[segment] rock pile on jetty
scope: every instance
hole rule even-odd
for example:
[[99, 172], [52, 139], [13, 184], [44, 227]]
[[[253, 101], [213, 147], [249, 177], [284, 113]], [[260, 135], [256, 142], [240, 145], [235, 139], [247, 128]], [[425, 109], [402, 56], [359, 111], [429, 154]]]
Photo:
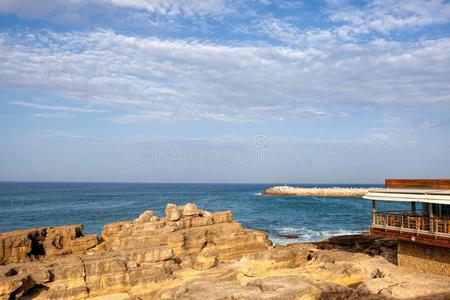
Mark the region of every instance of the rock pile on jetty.
[[[448, 299], [450, 295], [450, 278], [419, 274], [399, 268], [377, 254], [376, 245], [381, 243], [362, 237], [357, 238], [359, 247], [356, 252], [347, 247], [354, 240], [348, 237], [339, 241], [339, 245], [335, 247], [332, 239], [318, 246], [310, 244], [294, 244], [286, 246], [273, 246], [265, 233], [253, 230], [247, 230], [233, 220], [230, 211], [212, 213], [199, 209], [193, 204], [178, 206], [167, 204], [165, 216], [160, 218], [151, 211], [146, 211], [133, 221], [120, 222], [105, 225], [100, 238], [95, 235], [83, 236], [81, 225], [42, 228], [0, 233], [0, 299], [114, 299], [118, 300], [159, 299], [389, 299]], [[363, 252], [361, 247], [370, 244], [370, 252]], [[343, 245], [346, 250], [338, 250]]]
[[351, 197], [359, 197], [363, 196], [368, 193], [369, 189], [367, 188], [345, 188], [341, 187], [323, 188], [319, 188], [315, 187], [311, 188], [306, 188], [286, 186], [275, 186], [268, 188], [262, 193], [263, 195], [282, 196], [320, 196]]

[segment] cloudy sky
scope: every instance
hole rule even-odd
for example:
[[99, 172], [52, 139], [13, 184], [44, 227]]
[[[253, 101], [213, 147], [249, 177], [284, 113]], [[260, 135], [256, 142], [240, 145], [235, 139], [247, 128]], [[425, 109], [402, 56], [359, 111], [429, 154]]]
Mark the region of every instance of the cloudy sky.
[[442, 0], [305, 1], [279, 0], [0, 0], [0, 180], [185, 182], [380, 183], [385, 177], [450, 177], [450, 2]]

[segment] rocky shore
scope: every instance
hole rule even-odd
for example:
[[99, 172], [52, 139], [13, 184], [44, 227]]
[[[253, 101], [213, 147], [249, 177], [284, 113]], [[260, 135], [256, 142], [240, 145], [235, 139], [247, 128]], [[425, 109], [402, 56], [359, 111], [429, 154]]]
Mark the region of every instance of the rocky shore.
[[178, 206], [167, 204], [164, 217], [158, 217], [151, 211], [146, 211], [135, 220], [104, 225], [101, 237], [91, 235], [83, 236], [83, 225], [50, 227], [0, 233], [0, 299], [159, 299], [429, 299], [450, 299], [450, 278], [418, 273], [397, 267], [395, 263], [395, 241], [364, 235], [338, 237], [314, 244], [272, 245], [266, 233], [245, 229], [233, 219], [230, 211], [212, 213], [199, 209], [193, 204]]
[[318, 187], [310, 188], [306, 188], [286, 186], [275, 186], [267, 188], [261, 195], [274, 196], [324, 196], [347, 197], [359, 197], [363, 196], [368, 193], [369, 188], [345, 188], [341, 187], [323, 188], [316, 188]]

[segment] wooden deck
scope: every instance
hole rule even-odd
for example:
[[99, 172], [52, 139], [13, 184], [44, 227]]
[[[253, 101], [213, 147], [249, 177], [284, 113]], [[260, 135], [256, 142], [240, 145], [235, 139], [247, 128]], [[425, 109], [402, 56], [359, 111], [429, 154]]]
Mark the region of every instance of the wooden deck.
[[436, 217], [430, 218], [427, 216], [421, 214], [410, 212], [375, 212], [373, 216], [372, 224], [370, 230], [372, 235], [381, 235], [402, 240], [413, 241], [419, 243], [450, 248], [450, 219], [446, 218], [440, 218]]

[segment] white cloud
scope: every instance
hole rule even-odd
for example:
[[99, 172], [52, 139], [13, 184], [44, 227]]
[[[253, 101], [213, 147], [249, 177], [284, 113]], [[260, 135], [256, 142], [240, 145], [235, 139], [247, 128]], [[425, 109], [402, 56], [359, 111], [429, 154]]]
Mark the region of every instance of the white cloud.
[[387, 36], [393, 31], [398, 31], [450, 23], [450, 3], [439, 0], [413, 0], [409, 1], [379, 0], [368, 1], [365, 6], [350, 6], [344, 0], [328, 1], [329, 8], [325, 10], [325, 15], [329, 18], [330, 24], [322, 23], [321, 27], [307, 26], [299, 27], [287, 21], [291, 19], [297, 20], [290, 15], [281, 19], [275, 16], [260, 16], [248, 24], [242, 24], [236, 27], [235, 31], [252, 35], [256, 34], [283, 42], [288, 45], [299, 47], [310, 47], [319, 44], [363, 43], [368, 40], [375, 40]]
[[302, 29], [302, 30], [295, 26], [289, 23], [274, 17], [269, 17], [260, 19], [252, 25], [245, 27], [237, 28], [241, 31], [250, 34], [261, 34], [270, 38], [281, 41], [289, 45], [296, 46], [310, 47], [320, 43], [328, 43], [336, 41], [338, 37], [335, 30], [323, 29], [316, 28]]
[[[239, 25], [237, 31], [249, 34], [260, 34], [293, 46], [309, 46], [321, 43], [332, 43], [363, 42], [368, 39], [375, 40], [382, 36], [386, 36], [395, 31], [450, 23], [450, 3], [440, 0], [414, 0], [406, 1], [384, 0], [373, 0], [362, 6], [354, 6], [346, 5], [344, 1], [328, 1], [329, 7], [325, 12], [332, 24], [324, 24], [320, 27], [309, 26], [299, 27], [277, 17], [273, 16], [256, 18], [250, 25]], [[284, 17], [288, 21], [292, 16]]]
[[72, 118], [75, 116], [70, 114], [64, 113], [36, 113], [32, 115], [34, 116], [32, 117], [43, 118]]
[[221, 15], [225, 13], [229, 10], [229, 6], [224, 0], [110, 0], [112, 5], [115, 5], [121, 7], [139, 9], [158, 14], [175, 16], [180, 15], [192, 16], [195, 15]]
[[[108, 31], [55, 33], [31, 33], [20, 35], [0, 34], [0, 87], [6, 89], [38, 90], [59, 97], [82, 100], [95, 105], [102, 104], [112, 105], [123, 110], [125, 115], [114, 119], [123, 122], [139, 122], [161, 120], [212, 120], [224, 122], [240, 122], [272, 119], [277, 120], [304, 118], [339, 117], [347, 114], [338, 106], [344, 103], [347, 107], [386, 104], [408, 104], [450, 103], [448, 78], [450, 78], [450, 39], [446, 38], [404, 44], [379, 40], [366, 44], [319, 45], [300, 49], [290, 47], [225, 45], [189, 40], [168, 40], [127, 36]], [[92, 108], [78, 108], [88, 110]]]
[[338, 29], [343, 36], [350, 35], [368, 34], [372, 32], [376, 32], [386, 34], [392, 31], [407, 28], [422, 27], [434, 24], [444, 24], [450, 22], [450, 3], [440, 0], [411, 0], [407, 1], [385, 0], [371, 0], [366, 6], [360, 7], [347, 7], [343, 10], [340, 2], [331, 13], [330, 17], [332, 21], [345, 23]]
[[70, 112], [79, 112], [83, 113], [100, 112], [105, 112], [107, 111], [88, 108], [84, 108], [72, 107], [57, 105], [50, 105], [42, 104], [34, 102], [19, 101], [15, 101], [15, 102], [10, 103], [14, 105], [22, 106], [34, 109], [45, 110], [55, 111]]

